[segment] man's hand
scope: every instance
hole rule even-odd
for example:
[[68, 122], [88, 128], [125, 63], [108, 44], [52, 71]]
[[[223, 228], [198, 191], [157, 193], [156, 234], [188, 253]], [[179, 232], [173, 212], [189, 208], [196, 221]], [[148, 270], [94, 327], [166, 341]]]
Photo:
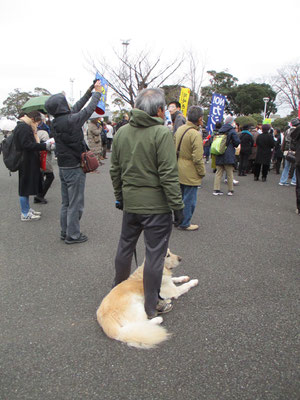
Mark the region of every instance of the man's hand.
[[94, 88], [96, 92], [100, 92], [101, 94], [102, 90], [102, 86], [99, 80], [98, 79], [94, 85]]
[[115, 205], [116, 208], [120, 210], [123, 210], [123, 202], [121, 199], [120, 201], [116, 200]]
[[173, 210], [174, 218], [174, 219], [173, 223], [175, 227], [178, 227], [182, 223], [184, 218], [183, 209], [179, 210]]

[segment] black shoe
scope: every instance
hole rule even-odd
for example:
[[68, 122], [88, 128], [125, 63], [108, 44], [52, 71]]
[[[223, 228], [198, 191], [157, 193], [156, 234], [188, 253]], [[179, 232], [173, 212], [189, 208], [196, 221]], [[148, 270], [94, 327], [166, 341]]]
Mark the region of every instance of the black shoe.
[[66, 232], [61, 231], [61, 232], [60, 236], [61, 240], [65, 240], [66, 238]]
[[35, 196], [34, 199], [34, 203], [38, 203], [47, 204], [47, 200], [45, 198], [37, 196]]
[[81, 243], [86, 242], [88, 239], [89, 238], [85, 235], [81, 233], [78, 239], [73, 239], [69, 237], [67, 237], [65, 238], [65, 242], [66, 244]]
[[254, 181], [258, 181], [259, 179], [259, 178], [255, 176], [254, 179]]

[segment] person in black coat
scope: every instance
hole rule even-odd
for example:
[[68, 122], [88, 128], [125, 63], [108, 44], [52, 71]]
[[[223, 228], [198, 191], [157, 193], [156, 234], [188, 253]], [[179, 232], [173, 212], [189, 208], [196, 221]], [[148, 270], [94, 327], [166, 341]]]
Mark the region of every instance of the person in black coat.
[[280, 174], [280, 167], [282, 160], [283, 156], [282, 147], [281, 132], [279, 128], [276, 128], [274, 132], [275, 142], [274, 157], [276, 172], [276, 174]]
[[241, 146], [240, 153], [239, 172], [239, 176], [246, 176], [246, 172], [248, 168], [248, 159], [252, 152], [252, 148], [254, 144], [254, 139], [252, 134], [249, 130], [249, 126], [248, 125], [244, 125], [240, 136], [240, 142]]
[[296, 201], [297, 207], [296, 212], [299, 216], [300, 214], [300, 118], [296, 118], [291, 121], [291, 126], [296, 128], [291, 132], [291, 149], [295, 151], [295, 155], [296, 161], [295, 160], [296, 181]]
[[275, 144], [272, 133], [270, 133], [271, 126], [265, 123], [262, 127], [262, 133], [258, 136], [256, 141], [257, 149], [257, 153], [255, 161], [254, 170], [254, 180], [258, 182], [261, 169], [262, 167], [262, 181], [265, 182], [270, 168], [270, 164], [272, 155], [272, 149], [274, 148]]
[[42, 120], [41, 115], [38, 111], [32, 111], [22, 116], [15, 129], [14, 132], [15, 141], [17, 150], [22, 152], [22, 159], [19, 171], [19, 192], [21, 211], [21, 220], [24, 221], [36, 220], [40, 219], [41, 212], [37, 212], [30, 208], [29, 199], [29, 195], [37, 195], [41, 190], [40, 156], [39, 152], [48, 148], [50, 149], [50, 143], [40, 143], [37, 134], [37, 127]]

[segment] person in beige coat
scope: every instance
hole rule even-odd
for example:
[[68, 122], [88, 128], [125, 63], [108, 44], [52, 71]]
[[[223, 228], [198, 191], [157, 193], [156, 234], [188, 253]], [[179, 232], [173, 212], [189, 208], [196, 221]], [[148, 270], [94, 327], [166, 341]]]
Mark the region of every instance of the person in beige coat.
[[102, 149], [101, 134], [102, 128], [100, 124], [98, 124], [98, 119], [100, 118], [94, 118], [88, 121], [88, 145], [90, 149], [97, 157], [101, 166], [101, 164], [104, 164], [100, 161], [103, 160], [102, 153]]
[[202, 179], [205, 175], [205, 166], [203, 158], [203, 146], [202, 135], [199, 130], [203, 123], [203, 109], [198, 106], [191, 106], [188, 110], [188, 120], [186, 124], [179, 127], [175, 134], [174, 138], [178, 161], [178, 167], [179, 179], [184, 205], [184, 218], [182, 223], [178, 228], [183, 230], [192, 231], [199, 229], [198, 225], [191, 224], [191, 219], [196, 206], [198, 185], [201, 185]]

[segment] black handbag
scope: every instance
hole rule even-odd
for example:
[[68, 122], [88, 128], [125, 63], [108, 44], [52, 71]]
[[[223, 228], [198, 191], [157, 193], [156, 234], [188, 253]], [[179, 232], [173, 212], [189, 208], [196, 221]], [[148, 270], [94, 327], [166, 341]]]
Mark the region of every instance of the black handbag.
[[295, 156], [295, 152], [290, 150], [289, 150], [286, 155], [285, 157], [287, 161], [289, 161], [291, 163], [295, 163], [296, 159]]

